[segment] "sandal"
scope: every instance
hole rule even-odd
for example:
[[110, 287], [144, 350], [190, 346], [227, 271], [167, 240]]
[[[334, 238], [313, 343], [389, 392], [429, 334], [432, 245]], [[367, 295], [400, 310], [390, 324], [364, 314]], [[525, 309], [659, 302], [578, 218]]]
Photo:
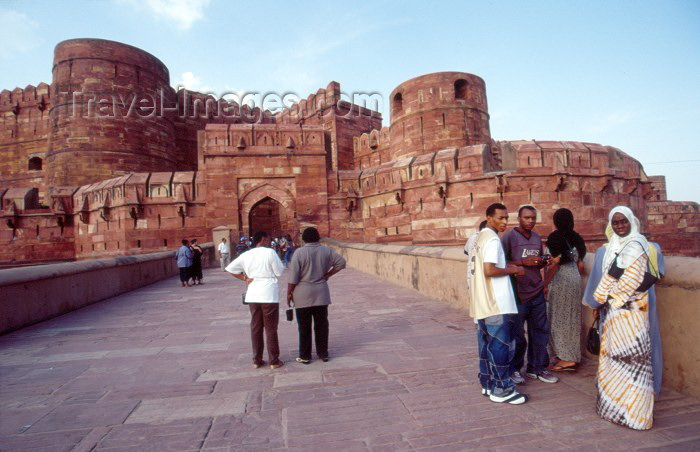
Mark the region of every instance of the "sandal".
[[567, 366], [563, 366], [559, 364], [548, 366], [548, 370], [555, 372], [577, 371], [577, 365], [575, 362], [575, 364]]

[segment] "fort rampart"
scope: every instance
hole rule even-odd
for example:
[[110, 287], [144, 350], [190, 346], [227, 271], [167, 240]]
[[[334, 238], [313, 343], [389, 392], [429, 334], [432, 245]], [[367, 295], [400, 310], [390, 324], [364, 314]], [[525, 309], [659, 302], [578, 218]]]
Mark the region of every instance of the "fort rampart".
[[301, 229], [315, 225], [325, 236], [353, 242], [409, 245], [459, 245], [476, 229], [488, 204], [503, 201], [513, 213], [523, 204], [534, 204], [544, 236], [552, 229], [552, 213], [562, 206], [573, 210], [577, 226], [592, 250], [604, 241], [603, 232], [609, 208], [621, 204], [630, 206], [641, 220], [643, 230], [669, 254], [700, 256], [700, 209], [697, 203], [667, 200], [664, 176], [648, 176], [636, 158], [612, 146], [557, 140], [496, 140], [491, 137], [485, 81], [466, 72], [441, 72], [415, 77], [397, 86], [390, 95], [391, 123], [382, 128], [382, 116], [363, 102], [368, 98], [348, 96], [335, 81], [293, 104], [281, 103], [275, 112], [209, 95], [171, 87], [169, 70], [156, 56], [126, 44], [98, 39], [74, 39], [59, 43], [55, 48], [52, 83], [0, 92], [0, 216], [0, 265], [6, 266], [149, 253], [174, 248], [182, 238], [213, 240], [213, 230], [225, 231], [233, 241], [263, 228], [276, 235], [289, 234], [298, 240]]
[[[25, 268], [6, 269], [0, 270], [0, 292], [4, 295], [0, 300], [0, 335], [15, 330], [46, 320], [155, 282], [179, 273], [173, 251], [136, 256], [99, 259], [79, 262], [61, 263]], [[203, 244], [203, 267], [210, 267], [215, 260], [213, 243]]]

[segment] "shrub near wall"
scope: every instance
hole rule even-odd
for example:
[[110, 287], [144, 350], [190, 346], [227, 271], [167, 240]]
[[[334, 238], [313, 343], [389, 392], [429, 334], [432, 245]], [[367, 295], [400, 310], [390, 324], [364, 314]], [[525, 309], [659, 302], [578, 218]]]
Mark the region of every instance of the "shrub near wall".
[[[61, 315], [88, 305], [178, 274], [178, 270], [173, 251], [140, 255], [27, 267], [0, 270], [0, 335], [15, 330]], [[203, 244], [203, 267], [208, 267], [216, 263], [213, 243]]]
[[[416, 290], [428, 297], [468, 311], [470, 302], [466, 282], [466, 269], [467, 259], [461, 248], [401, 246], [346, 243], [324, 238], [324, 244], [333, 248], [344, 256], [348, 265], [392, 283]], [[666, 275], [657, 285], [658, 313], [660, 324], [664, 357], [664, 385], [687, 395], [700, 396], [700, 355], [697, 344], [700, 344], [700, 259], [696, 258], [671, 256], [666, 258]], [[592, 321], [592, 310], [583, 307], [581, 333], [583, 338]], [[590, 270], [595, 254], [589, 253], [586, 258], [586, 271]]]

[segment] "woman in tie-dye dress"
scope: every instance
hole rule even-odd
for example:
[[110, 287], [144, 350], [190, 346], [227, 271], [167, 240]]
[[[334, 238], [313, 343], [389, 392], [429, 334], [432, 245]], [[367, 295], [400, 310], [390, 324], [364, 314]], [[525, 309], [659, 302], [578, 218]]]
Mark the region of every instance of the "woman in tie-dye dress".
[[[658, 277], [658, 266], [652, 265], [656, 260], [656, 250], [650, 250], [649, 243], [639, 231], [640, 223], [629, 208], [620, 206], [611, 210], [608, 223], [609, 241], [606, 245], [602, 261], [602, 277], [597, 281], [589, 280], [588, 293], [595, 286], [592, 296], [594, 307], [599, 308], [603, 321], [601, 328], [601, 346], [597, 376], [598, 397], [597, 410], [601, 417], [614, 423], [638, 430], [646, 430], [652, 428], [654, 397], [651, 339], [649, 323], [649, 300], [648, 289], [640, 288], [647, 268]], [[647, 265], [651, 254], [651, 265]]]

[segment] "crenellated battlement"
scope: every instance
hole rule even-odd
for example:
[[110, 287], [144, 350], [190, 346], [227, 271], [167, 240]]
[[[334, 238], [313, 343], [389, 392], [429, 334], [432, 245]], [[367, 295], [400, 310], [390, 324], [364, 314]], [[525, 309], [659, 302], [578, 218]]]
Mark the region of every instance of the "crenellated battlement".
[[337, 105], [340, 100], [341, 94], [339, 82], [331, 81], [326, 88], [319, 88], [315, 94], [310, 94], [306, 99], [302, 99], [297, 103], [295, 103], [274, 115], [275, 119], [278, 123], [294, 123], [312, 116], [321, 114]]
[[494, 149], [503, 170], [525, 172], [539, 172], [545, 170], [554, 174], [565, 173], [584, 175], [604, 175], [613, 174], [625, 177], [647, 180], [640, 162], [619, 149], [611, 146], [606, 146], [596, 143], [561, 141], [530, 140], [528, 141], [502, 141], [494, 142]]
[[28, 109], [38, 108], [39, 111], [44, 111], [49, 108], [52, 101], [50, 86], [42, 81], [38, 86], [28, 85], [23, 89], [18, 87], [11, 91], [6, 89], [0, 92], [0, 114], [9, 111], [16, 115], [21, 114]]

